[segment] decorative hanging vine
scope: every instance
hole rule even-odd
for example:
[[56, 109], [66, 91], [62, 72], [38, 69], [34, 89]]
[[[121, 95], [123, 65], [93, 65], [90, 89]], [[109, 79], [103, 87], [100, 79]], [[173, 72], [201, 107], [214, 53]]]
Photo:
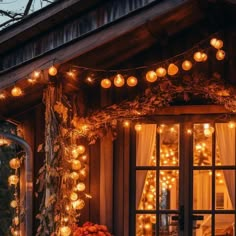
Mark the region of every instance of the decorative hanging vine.
[[102, 137], [107, 130], [112, 128], [114, 136], [116, 134], [115, 129], [117, 121], [132, 120], [137, 120], [149, 115], [158, 115], [158, 112], [163, 108], [170, 106], [177, 98], [182, 100], [183, 105], [193, 98], [194, 96], [204, 100], [209, 104], [218, 104], [222, 105], [230, 112], [236, 112], [236, 88], [225, 84], [218, 74], [216, 74], [208, 80], [205, 75], [200, 73], [196, 73], [191, 76], [189, 75], [184, 76], [182, 79], [178, 78], [174, 80], [164, 79], [160, 80], [155, 86], [147, 88], [142, 95], [137, 96], [133, 101], [124, 101], [119, 104], [114, 104], [98, 111], [92, 112], [86, 117], [79, 117], [75, 116], [72, 121], [72, 123], [76, 130], [87, 137], [90, 144], [94, 143], [96, 139]]

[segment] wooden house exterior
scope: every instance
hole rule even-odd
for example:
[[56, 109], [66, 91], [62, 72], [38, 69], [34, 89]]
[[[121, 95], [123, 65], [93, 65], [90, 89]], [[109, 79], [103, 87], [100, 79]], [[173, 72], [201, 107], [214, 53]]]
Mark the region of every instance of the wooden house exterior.
[[[189, 0], [92, 0], [69, 0], [56, 2], [0, 32], [0, 96], [5, 95], [0, 101], [0, 123], [3, 127], [7, 122], [15, 126], [21, 137], [12, 134], [10, 129], [0, 128], [0, 136], [14, 141], [22, 147], [26, 154], [24, 167], [21, 173], [21, 195], [25, 197], [26, 214], [19, 227], [20, 236], [41, 235], [73, 235], [72, 230], [67, 234], [62, 232], [59, 228], [70, 226], [71, 216], [68, 212], [69, 222], [65, 221], [67, 193], [71, 193], [72, 184], [67, 182], [69, 177], [65, 177], [74, 159], [82, 158], [80, 167], [74, 167], [73, 173], [78, 172], [85, 166], [86, 178], [79, 179], [80, 187], [86, 186], [85, 191], [78, 188], [75, 192], [85, 196], [85, 206], [77, 209], [80, 215], [77, 219], [80, 226], [87, 221], [107, 226], [113, 236], [150, 236], [179, 235], [184, 236], [235, 235], [236, 212], [235, 205], [236, 174], [235, 129], [235, 118], [236, 51], [234, 44], [236, 38], [235, 23], [236, 2], [232, 0], [213, 1]], [[86, 151], [85, 157], [83, 151], [77, 156], [70, 153], [72, 147], [84, 145]], [[22, 96], [12, 95], [13, 87], [19, 87], [24, 91]], [[187, 69], [181, 64], [186, 60], [191, 61], [191, 69]], [[207, 54], [198, 61], [194, 56], [196, 52]], [[127, 82], [130, 77], [137, 78], [137, 85]], [[157, 74], [160, 67], [167, 69], [165, 75]], [[214, 45], [213, 38], [224, 44], [220, 46]], [[39, 71], [40, 74], [34, 82], [34, 71]], [[53, 65], [58, 71], [48, 72]], [[52, 181], [47, 184], [42, 176]], [[18, 224], [13, 222], [13, 227], [18, 228]]]

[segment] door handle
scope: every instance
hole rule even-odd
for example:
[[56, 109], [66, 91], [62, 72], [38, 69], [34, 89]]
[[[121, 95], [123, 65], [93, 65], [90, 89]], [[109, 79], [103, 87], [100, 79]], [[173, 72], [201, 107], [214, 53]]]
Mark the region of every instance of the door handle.
[[204, 216], [202, 215], [192, 215], [192, 219], [193, 221], [200, 220], [204, 220]]

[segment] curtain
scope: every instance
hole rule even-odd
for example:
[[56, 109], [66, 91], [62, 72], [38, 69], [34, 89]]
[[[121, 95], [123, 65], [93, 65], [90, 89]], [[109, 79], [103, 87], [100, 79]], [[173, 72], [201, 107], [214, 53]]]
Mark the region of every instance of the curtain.
[[[151, 157], [153, 153], [156, 141], [156, 125], [154, 124], [143, 124], [142, 127], [141, 131], [138, 131], [136, 137], [136, 166], [149, 166], [150, 164]], [[138, 208], [141, 198], [147, 171], [137, 171], [136, 174], [136, 208]]]
[[[221, 163], [223, 165], [235, 165], [235, 129], [229, 128], [227, 124], [225, 123], [217, 123], [216, 126], [216, 139], [219, 150]], [[231, 170], [223, 170], [224, 175], [227, 188], [232, 205], [235, 210], [235, 171]], [[233, 172], [233, 177], [232, 175]]]
[[101, 139], [101, 148], [100, 177], [100, 210], [100, 223], [108, 226], [109, 229], [112, 230], [112, 217], [111, 217], [113, 214], [112, 210], [113, 206], [113, 198], [112, 194], [113, 190], [113, 141], [112, 134], [109, 132], [106, 136]]

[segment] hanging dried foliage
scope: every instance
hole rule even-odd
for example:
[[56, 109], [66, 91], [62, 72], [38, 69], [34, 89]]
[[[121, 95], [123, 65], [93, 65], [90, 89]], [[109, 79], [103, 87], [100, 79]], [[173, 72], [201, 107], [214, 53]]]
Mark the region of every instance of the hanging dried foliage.
[[227, 86], [221, 79], [219, 74], [214, 74], [209, 80], [204, 74], [196, 73], [191, 76], [186, 74], [182, 79], [169, 80], [171, 79], [165, 79], [159, 80], [155, 86], [147, 88], [144, 93], [138, 96], [132, 101], [124, 101], [119, 104], [114, 104], [97, 111], [91, 113], [86, 117], [82, 117], [74, 116], [72, 122], [73, 125], [79, 134], [86, 136], [91, 144], [104, 135], [107, 131], [107, 129], [111, 129], [115, 137], [116, 133], [115, 129], [116, 127], [117, 121], [129, 119], [130, 120], [135, 120], [143, 118], [148, 115], [158, 115], [158, 113], [161, 109], [169, 106], [174, 103], [176, 99], [181, 100], [182, 104], [185, 104], [190, 101], [194, 97], [198, 99], [204, 100], [206, 104], [222, 104], [230, 112], [236, 112], [236, 97], [235, 88], [232, 86]]
[[[143, 119], [147, 116], [153, 115], [157, 115], [160, 110], [173, 104], [177, 100], [181, 100], [182, 104], [186, 104], [194, 98], [204, 100], [206, 104], [219, 104], [224, 105], [229, 112], [236, 112], [236, 95], [234, 86], [228, 86], [223, 82], [218, 74], [213, 75], [209, 80], [202, 74], [185, 75], [182, 79], [169, 80], [165, 78], [156, 82], [155, 86], [147, 88], [143, 94], [139, 95], [132, 101], [125, 100], [119, 104], [114, 104], [96, 111], [92, 111], [87, 117], [79, 117], [73, 114], [71, 105], [73, 101], [69, 102], [63, 95], [60, 87], [55, 87], [49, 85], [44, 94], [44, 102], [46, 107], [45, 118], [45, 144], [39, 146], [38, 151], [45, 151], [45, 165], [40, 169], [38, 180], [39, 191], [43, 192], [42, 202], [40, 208], [40, 213], [36, 216], [40, 221], [37, 236], [53, 235], [57, 235], [60, 229], [72, 229], [73, 223], [78, 221], [80, 215], [80, 211], [84, 206], [84, 202], [83, 198], [90, 195], [84, 193], [85, 185], [82, 183], [86, 176], [87, 167], [86, 162], [81, 162], [84, 157], [77, 161], [77, 157], [82, 157], [80, 151], [85, 148], [78, 150], [79, 145], [78, 140], [85, 139], [91, 144], [95, 143], [97, 139], [103, 137], [108, 130], [112, 130], [114, 139], [116, 135], [116, 128], [118, 121]], [[65, 212], [68, 200], [69, 192], [73, 199], [78, 197], [79, 202]], [[77, 189], [75, 193], [71, 191], [75, 183], [77, 183]], [[73, 168], [79, 170], [79, 174], [73, 173]], [[68, 222], [72, 222], [71, 228]]]

